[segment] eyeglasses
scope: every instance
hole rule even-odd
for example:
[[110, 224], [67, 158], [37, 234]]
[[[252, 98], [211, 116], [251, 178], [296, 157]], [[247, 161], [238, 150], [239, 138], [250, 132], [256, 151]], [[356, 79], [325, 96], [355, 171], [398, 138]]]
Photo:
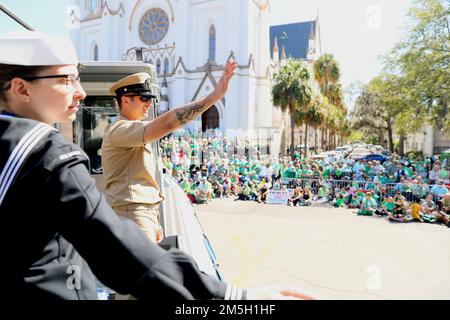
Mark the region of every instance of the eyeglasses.
[[145, 103], [149, 102], [154, 97], [150, 96], [136, 95], [123, 95], [126, 97], [139, 97], [142, 102]]
[[73, 92], [77, 86], [78, 85], [80, 85], [80, 75], [77, 76], [73, 74], [67, 74], [63, 75], [57, 75], [39, 76], [35, 76], [23, 77], [21, 78], [27, 81], [32, 81], [42, 79], [65, 78], [66, 79], [66, 83], [67, 91], [69, 92]]

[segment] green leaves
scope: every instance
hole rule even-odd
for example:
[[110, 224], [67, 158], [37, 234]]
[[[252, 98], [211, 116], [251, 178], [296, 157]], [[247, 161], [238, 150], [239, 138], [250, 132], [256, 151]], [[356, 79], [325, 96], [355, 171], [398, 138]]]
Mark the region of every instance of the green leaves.
[[340, 70], [337, 62], [332, 54], [323, 54], [314, 64], [314, 75], [315, 79], [319, 84], [321, 92], [330, 99], [329, 92], [330, 88], [330, 84], [336, 84], [340, 77]]
[[450, 0], [417, 0], [409, 12], [409, 22], [405, 39], [396, 45], [393, 50], [384, 56], [385, 72], [375, 78], [368, 84], [362, 87], [361, 93], [357, 100], [352, 121], [354, 128], [363, 131], [367, 137], [379, 136], [378, 140], [383, 138], [387, 128], [404, 136], [417, 132], [428, 122], [441, 131], [450, 132], [450, 114], [449, 110], [450, 96]]
[[272, 89], [273, 104], [279, 107], [284, 111], [289, 108], [292, 114], [297, 108], [304, 108], [310, 103], [312, 90], [308, 82], [310, 78], [309, 72], [305, 66], [303, 66], [302, 62], [297, 60], [288, 59], [284, 65], [282, 65], [278, 72], [274, 75], [275, 84]]
[[296, 123], [302, 122], [302, 115], [297, 112], [304, 112], [308, 107], [311, 101], [312, 90], [309, 84], [310, 75], [308, 69], [304, 66], [302, 62], [298, 60], [288, 59], [280, 68], [278, 72], [274, 75], [275, 84], [272, 89], [273, 102], [275, 106], [280, 107], [284, 113], [288, 108], [290, 112], [291, 128], [291, 153], [294, 149], [294, 128]]
[[[450, 87], [449, 89], [450, 69], [450, 2], [446, 0], [423, 0], [415, 2], [415, 6], [410, 10], [409, 15], [411, 21], [408, 27], [408, 34], [404, 41], [400, 42], [385, 58], [386, 66], [386, 71], [400, 76], [403, 83], [402, 91], [411, 106], [409, 110], [413, 112], [418, 111], [425, 111], [421, 115], [422, 122], [429, 122], [439, 129], [450, 131], [447, 119], [450, 116], [448, 110]], [[405, 122], [410, 124], [411, 122], [400, 119], [402, 123]]]

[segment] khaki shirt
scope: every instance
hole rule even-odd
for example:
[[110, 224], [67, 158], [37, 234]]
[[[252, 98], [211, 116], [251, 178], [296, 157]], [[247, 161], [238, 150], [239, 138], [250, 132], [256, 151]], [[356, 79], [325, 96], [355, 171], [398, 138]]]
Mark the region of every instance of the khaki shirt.
[[120, 115], [118, 121], [107, 128], [103, 140], [101, 152], [102, 154], [102, 163], [105, 181], [105, 192], [109, 198], [112, 207], [118, 207], [137, 203], [146, 204], [157, 204], [165, 199], [161, 194], [158, 186], [152, 175], [155, 171], [154, 155], [152, 154], [151, 143], [144, 144], [144, 132], [148, 122], [146, 121], [131, 121]]

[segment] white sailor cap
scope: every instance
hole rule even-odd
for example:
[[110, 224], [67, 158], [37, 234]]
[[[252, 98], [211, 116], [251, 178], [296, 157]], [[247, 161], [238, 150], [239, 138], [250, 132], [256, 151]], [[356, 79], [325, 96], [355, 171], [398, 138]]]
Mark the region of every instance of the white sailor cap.
[[56, 36], [51, 36], [41, 32], [24, 30], [22, 31], [14, 31], [0, 36], [0, 64], [28, 66], [74, 65], [78, 65], [78, 58], [74, 46], [68, 38]]

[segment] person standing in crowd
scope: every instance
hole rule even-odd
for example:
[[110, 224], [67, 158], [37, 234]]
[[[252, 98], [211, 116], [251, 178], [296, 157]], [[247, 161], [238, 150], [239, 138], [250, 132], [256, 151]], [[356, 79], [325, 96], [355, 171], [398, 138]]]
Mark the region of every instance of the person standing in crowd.
[[[140, 73], [131, 75], [120, 80], [111, 87], [110, 92], [115, 95], [120, 109], [120, 118], [105, 131], [102, 147], [102, 162], [105, 180], [105, 191], [108, 196], [115, 212], [119, 215], [130, 219], [140, 226], [152, 241], [160, 240], [159, 205], [164, 199], [153, 176], [155, 165], [152, 160], [151, 142], [163, 137], [192, 121], [206, 111], [217, 101], [224, 97], [228, 89], [229, 80], [233, 77], [237, 64], [233, 61], [229, 61], [225, 66], [223, 74], [214, 91], [208, 96], [166, 113], [151, 121], [147, 121], [148, 111], [152, 106], [152, 98], [156, 98], [151, 91], [151, 77], [146, 73]], [[180, 153], [176, 152], [176, 159], [178, 163]], [[205, 164], [205, 171], [202, 175], [207, 176], [207, 168]]]
[[[50, 125], [57, 123], [69, 123], [75, 120], [80, 102], [86, 95], [79, 82], [78, 61], [74, 47], [68, 39], [30, 31], [19, 31], [0, 36], [0, 104], [2, 111], [0, 117], [0, 205], [4, 225], [13, 229], [20, 228], [20, 236], [15, 236], [13, 242], [8, 232], [2, 232], [0, 246], [4, 263], [0, 267], [1, 274], [8, 276], [3, 278], [2, 289], [10, 297], [24, 301], [97, 299], [96, 278], [120, 294], [131, 294], [137, 298], [151, 301], [197, 299], [312, 298], [296, 288], [261, 288], [242, 290], [214, 278], [200, 271], [192, 258], [177, 249], [164, 250], [149, 240], [140, 228], [128, 219], [121, 219], [113, 211], [97, 188], [89, 173], [89, 159], [85, 152], [75, 145], [70, 143]], [[184, 119], [191, 117], [194, 112], [184, 112], [179, 116]]]

